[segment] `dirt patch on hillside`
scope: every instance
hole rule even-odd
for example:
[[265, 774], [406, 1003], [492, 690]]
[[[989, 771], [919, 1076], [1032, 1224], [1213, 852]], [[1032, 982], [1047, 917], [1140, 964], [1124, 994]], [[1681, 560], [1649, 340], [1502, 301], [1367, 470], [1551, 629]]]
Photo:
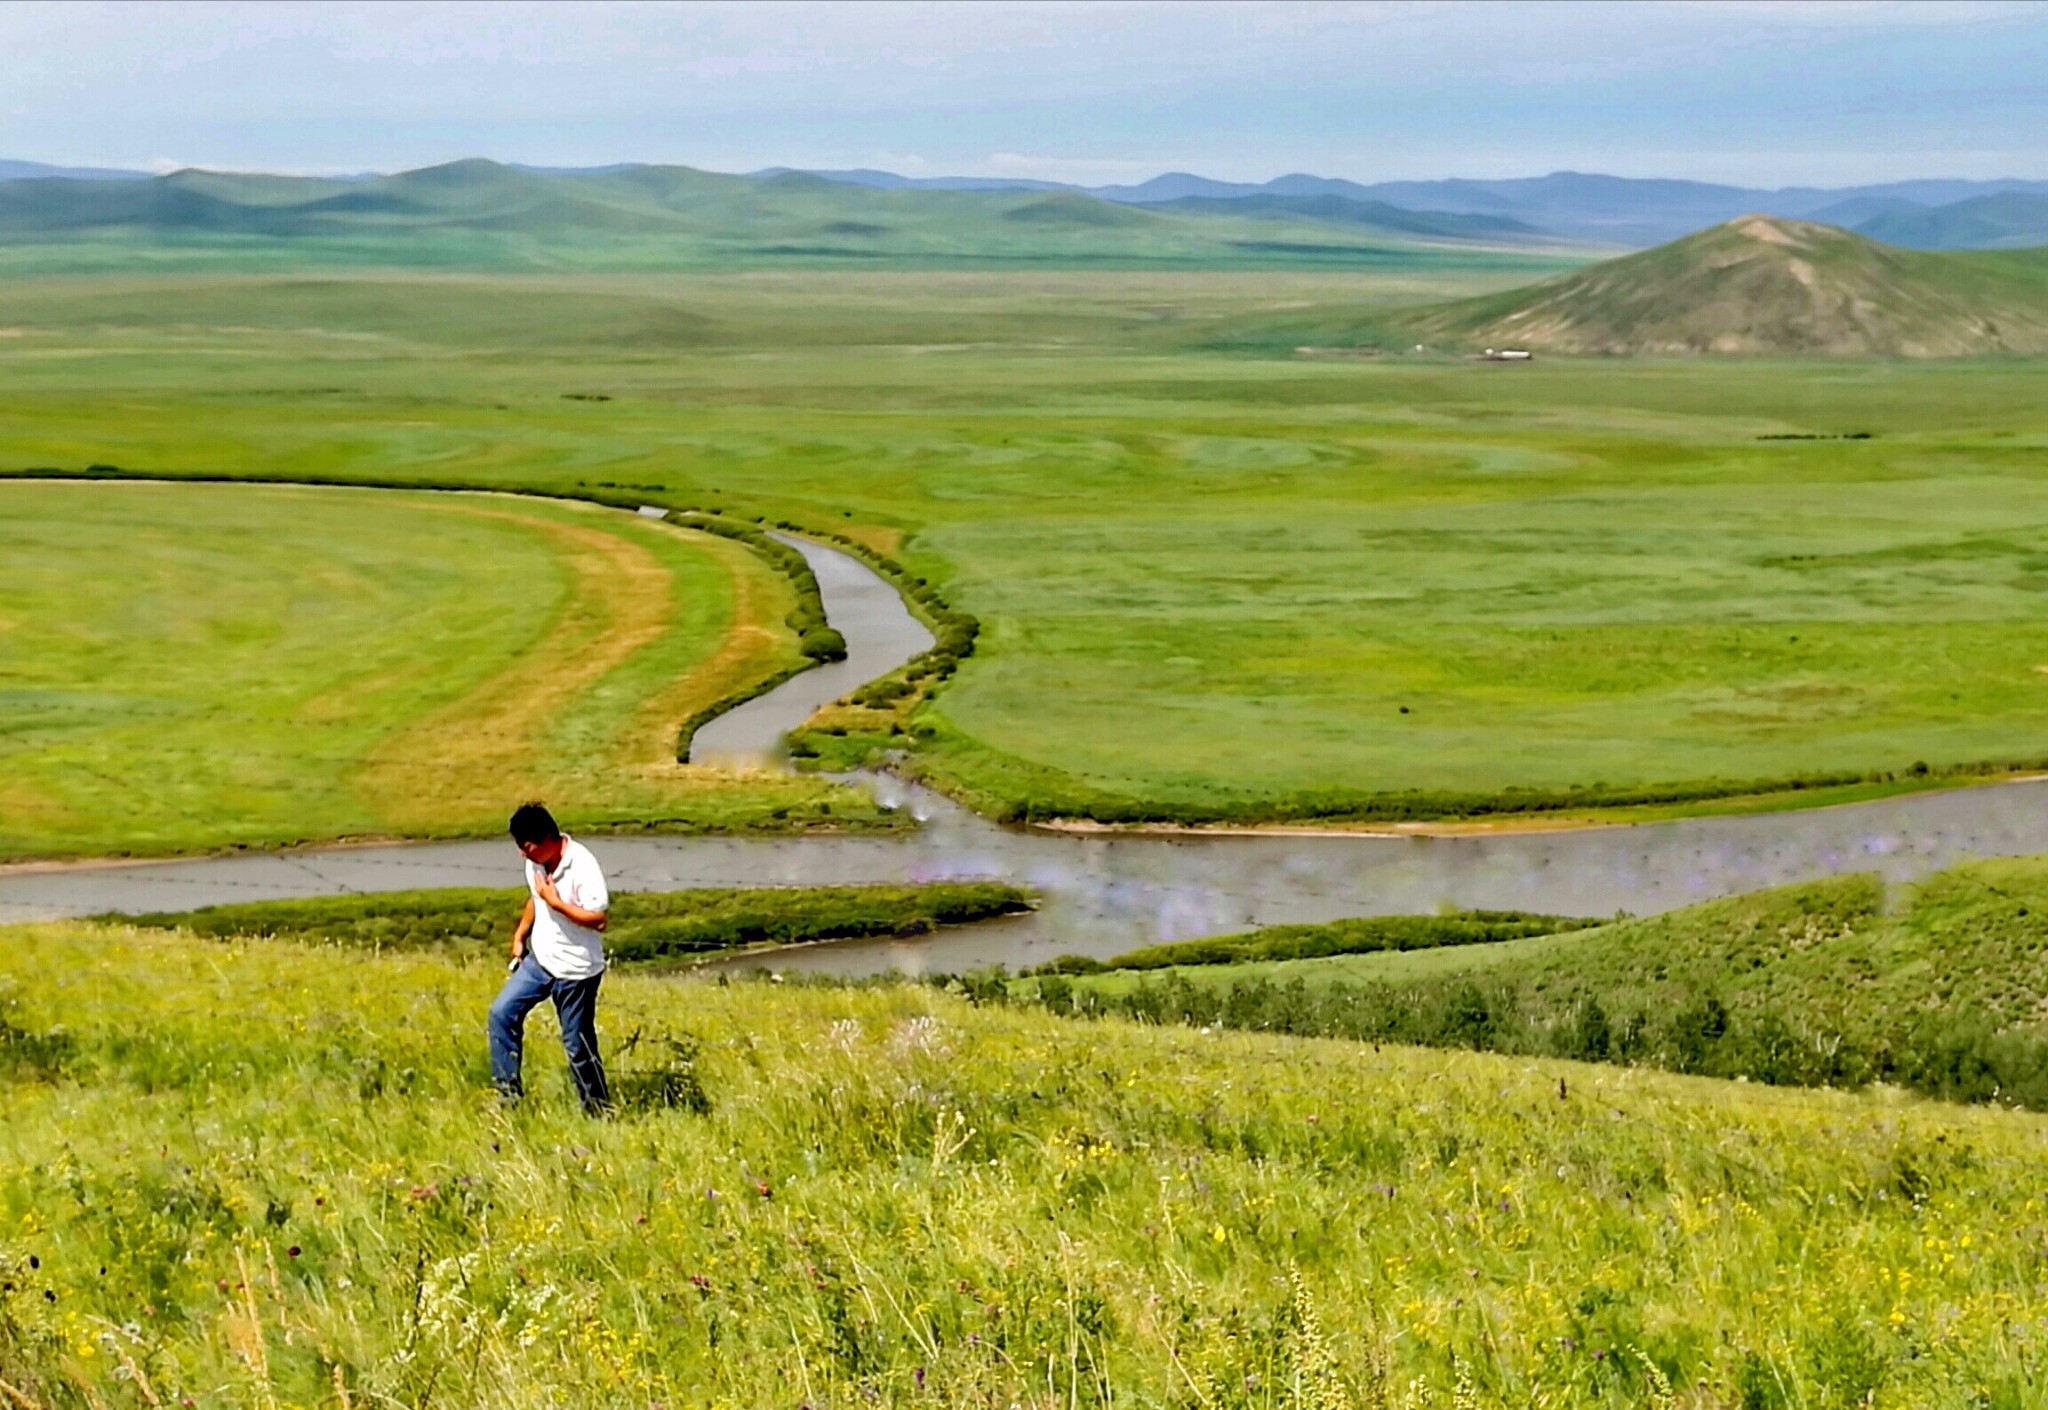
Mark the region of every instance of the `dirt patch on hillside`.
[[1763, 242], [1787, 248], [1804, 248], [1806, 243], [1784, 224], [1765, 216], [1748, 216], [1737, 222], [1735, 228], [1738, 233]]

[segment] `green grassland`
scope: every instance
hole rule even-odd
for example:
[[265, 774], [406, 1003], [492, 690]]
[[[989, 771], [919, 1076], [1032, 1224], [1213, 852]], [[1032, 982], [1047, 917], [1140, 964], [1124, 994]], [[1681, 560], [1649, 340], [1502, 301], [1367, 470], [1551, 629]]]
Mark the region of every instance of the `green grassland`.
[[0, 1375], [14, 1404], [58, 1409], [155, 1405], [738, 1406], [766, 1405], [1357, 1406], [2024, 1407], [2048, 1392], [2041, 1327], [2044, 1128], [2035, 1116], [1880, 1097], [1784, 1091], [1566, 1063], [1053, 1018], [906, 986], [849, 990], [612, 977], [603, 1021], [624, 1090], [686, 1097], [675, 1107], [639, 1100], [605, 1123], [578, 1117], [543, 1033], [530, 1047], [536, 1095], [507, 1113], [486, 1095], [480, 1021], [498, 966], [449, 957], [58, 924], [9, 930], [0, 960]]
[[1798, 781], [1894, 788], [1953, 767], [2031, 762], [2048, 753], [2048, 642], [2037, 625], [2048, 563], [2046, 368], [2031, 362], [1547, 361], [1511, 368], [1405, 355], [1366, 359], [1296, 355], [1304, 327], [1512, 283], [1507, 275], [789, 273], [504, 280], [464, 277], [56, 279], [10, 282], [0, 307], [0, 445], [13, 466], [113, 464], [144, 472], [389, 477], [572, 493], [604, 488], [838, 529], [897, 556], [985, 624], [978, 652], [918, 715], [913, 769], [998, 813], [1166, 820], [1452, 816], [1498, 809], [1703, 800]]
[[[1294, 1031], [1636, 1062], [1775, 1082], [1841, 1085], [1892, 1080], [1948, 1097], [2048, 1106], [2048, 859], [1971, 863], [1890, 895], [1872, 876], [1833, 878], [1697, 905], [1654, 917], [1496, 942], [1285, 959], [1262, 958], [1256, 934], [1241, 943], [1249, 962], [1182, 966], [1162, 973], [1125, 970], [1050, 980], [1058, 1006], [1091, 1009]], [[1314, 935], [1281, 936], [1298, 950], [1313, 952]]]
[[740, 546], [602, 511], [491, 497], [245, 486], [0, 483], [8, 550], [0, 559], [0, 857], [165, 852], [379, 834], [497, 833], [509, 800], [545, 795], [576, 825], [726, 827], [876, 818], [863, 797], [812, 780], [744, 780], [674, 764], [674, 726], [705, 701], [797, 659], [793, 636], [779, 627], [789, 586]]

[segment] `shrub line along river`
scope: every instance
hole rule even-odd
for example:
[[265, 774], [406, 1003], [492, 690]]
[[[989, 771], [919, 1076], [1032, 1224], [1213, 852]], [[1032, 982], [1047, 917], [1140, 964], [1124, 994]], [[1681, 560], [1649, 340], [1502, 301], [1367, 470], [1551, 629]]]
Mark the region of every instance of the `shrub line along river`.
[[[1693, 819], [1592, 830], [1464, 836], [1072, 834], [997, 825], [931, 792], [889, 777], [868, 777], [868, 787], [922, 821], [916, 832], [896, 836], [620, 837], [599, 840], [598, 850], [617, 889], [910, 882], [987, 877], [1035, 886], [1045, 899], [1038, 912], [954, 929], [923, 939], [832, 942], [734, 958], [727, 964], [846, 975], [1030, 965], [1064, 952], [1106, 957], [1137, 946], [1271, 924], [1434, 910], [1447, 905], [1590, 915], [1646, 913], [1823, 875], [1869, 871], [1903, 882], [1975, 857], [2048, 853], [2048, 781], [2011, 782], [1811, 811]], [[0, 873], [0, 922], [122, 911], [174, 910], [226, 902], [448, 886], [515, 886], [516, 856], [496, 840], [317, 849]], [[891, 587], [850, 555], [792, 537], [817, 574], [830, 620], [848, 639], [848, 661], [802, 675], [700, 730], [691, 757], [762, 757], [815, 707], [917, 655], [932, 640]]]

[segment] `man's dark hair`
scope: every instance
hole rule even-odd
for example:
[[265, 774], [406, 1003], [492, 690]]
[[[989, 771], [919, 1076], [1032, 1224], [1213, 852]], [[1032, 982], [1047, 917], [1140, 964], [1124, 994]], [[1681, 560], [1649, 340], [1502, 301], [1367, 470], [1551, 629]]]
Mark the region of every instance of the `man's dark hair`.
[[539, 844], [559, 839], [561, 833], [556, 821], [546, 807], [537, 802], [529, 802], [519, 806], [511, 816], [509, 828], [513, 840], [520, 844]]

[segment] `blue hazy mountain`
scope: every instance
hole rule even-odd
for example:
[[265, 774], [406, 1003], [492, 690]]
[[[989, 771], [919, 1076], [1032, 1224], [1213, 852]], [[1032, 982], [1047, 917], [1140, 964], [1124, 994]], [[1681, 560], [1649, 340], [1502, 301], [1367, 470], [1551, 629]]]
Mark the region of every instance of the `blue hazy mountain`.
[[1070, 189], [937, 189], [873, 186], [793, 170], [745, 176], [674, 167], [631, 165], [558, 171], [469, 159], [386, 176], [304, 177], [188, 170], [139, 180], [36, 176], [0, 181], [0, 244], [13, 271], [84, 272], [149, 264], [234, 270], [356, 265], [490, 269], [653, 269], [792, 262], [810, 265], [1023, 265], [1418, 267], [1455, 263], [1538, 272], [1570, 263], [1571, 255], [1508, 221], [1432, 216], [1354, 203], [1280, 198], [1194, 210], [1116, 202]]
[[153, 174], [145, 171], [110, 168], [61, 166], [31, 161], [0, 159], [0, 181], [51, 178], [98, 180], [136, 180], [147, 179]]
[[[606, 183], [689, 185], [700, 202], [711, 195], [704, 183], [734, 182], [791, 196], [806, 181], [816, 190], [857, 188], [903, 200], [919, 195], [1069, 195], [1196, 220], [1276, 220], [1416, 237], [1520, 243], [1541, 239], [1628, 248], [1649, 247], [1751, 213], [1818, 221], [1911, 249], [1989, 249], [2048, 244], [2048, 181], [1933, 178], [1850, 187], [1755, 188], [1684, 180], [1631, 178], [1569, 171], [1528, 178], [1426, 180], [1367, 183], [1297, 172], [1259, 183], [1226, 181], [1175, 170], [1138, 183], [1089, 186], [1032, 179], [978, 176], [911, 177], [873, 168], [809, 171], [778, 167], [739, 177], [630, 162], [577, 168], [491, 163], [452, 163], [433, 171], [467, 169], [485, 186], [520, 177], [581, 183], [581, 190], [558, 189], [547, 201], [528, 191], [550, 224], [573, 223], [579, 208], [602, 226], [659, 226], [669, 218], [623, 213]], [[49, 181], [131, 184], [130, 198], [109, 198], [106, 193], [49, 191], [27, 204], [128, 211], [127, 221], [205, 219], [203, 193], [164, 187], [147, 172], [0, 160], [0, 191]], [[317, 218], [370, 214], [361, 201], [396, 201], [389, 215], [412, 199], [417, 173], [311, 178], [213, 174], [206, 181], [241, 182], [247, 190], [271, 182], [326, 182], [323, 195], [341, 198], [343, 185], [359, 189], [339, 205], [305, 210], [295, 198], [271, 212], [217, 213], [231, 225], [243, 218], [274, 230]], [[1116, 225], [1108, 213], [1077, 205], [1057, 205], [1012, 215], [1014, 224]], [[204, 187], [196, 173], [178, 173], [173, 185]], [[883, 223], [899, 224], [911, 218], [907, 207]], [[16, 218], [27, 216], [20, 199], [8, 200]], [[866, 215], [846, 215], [839, 224], [869, 222]], [[144, 204], [135, 199], [143, 188], [156, 193]], [[67, 216], [44, 211], [61, 225]]]
[[1892, 244], [1928, 250], [1997, 249], [2048, 245], [2048, 193], [2010, 190], [1931, 208], [1896, 204], [1854, 223], [1858, 233]]
[[[2014, 243], [2045, 243], [2027, 232], [2037, 229], [2021, 203], [1969, 208], [1944, 219], [1924, 219], [1914, 214], [2013, 196], [2048, 196], [2048, 181], [1925, 179], [1838, 188], [1794, 187], [1768, 189], [1681, 180], [1628, 178], [1591, 173], [1561, 172], [1530, 178], [1421, 180], [1369, 184], [1297, 172], [1262, 183], [1221, 181], [1186, 172], [1169, 172], [1140, 183], [1088, 187], [996, 178], [904, 178], [887, 172], [865, 171], [817, 174], [881, 189], [1067, 189], [1118, 203], [1158, 207], [1191, 201], [1217, 202], [1213, 207], [1182, 206], [1187, 212], [1225, 212], [1228, 203], [1267, 198], [1328, 198], [1441, 216], [1486, 217], [1514, 223], [1512, 228], [1582, 242], [1637, 248], [1659, 244], [1752, 212], [1845, 226], [1888, 242], [1922, 248], [1985, 248]], [[1865, 221], [1886, 222], [1865, 230]]]

